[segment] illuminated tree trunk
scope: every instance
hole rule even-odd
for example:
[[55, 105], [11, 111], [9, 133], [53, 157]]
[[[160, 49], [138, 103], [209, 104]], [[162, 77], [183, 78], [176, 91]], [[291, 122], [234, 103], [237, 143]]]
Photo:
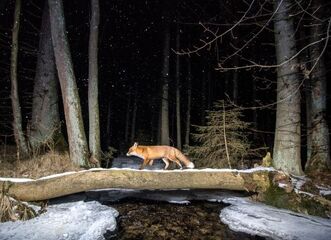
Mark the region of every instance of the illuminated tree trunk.
[[90, 27], [89, 50], [89, 71], [88, 94], [89, 122], [89, 140], [90, 158], [90, 162], [96, 163], [98, 165], [100, 161], [101, 155], [100, 132], [99, 108], [98, 93], [98, 33], [100, 13], [99, 6], [99, 0], [91, 0], [91, 16]]
[[[317, 60], [318, 61], [310, 76], [310, 111], [311, 127], [309, 130], [310, 136], [310, 142], [308, 142], [308, 148], [311, 149], [310, 157], [306, 164], [306, 169], [309, 171], [313, 171], [326, 170], [331, 168], [330, 155], [330, 149], [329, 130], [326, 117], [327, 107], [326, 108], [327, 88], [326, 70], [323, 56], [321, 56], [323, 46], [320, 44], [314, 44], [311, 48], [310, 56], [313, 66]], [[311, 42], [317, 42], [324, 33], [323, 30], [323, 24], [315, 19], [314, 20], [311, 27]], [[320, 0], [313, 0], [313, 6], [317, 13], [320, 13], [319, 16], [324, 16], [320, 12], [324, 10]]]
[[20, 106], [18, 90], [17, 69], [18, 47], [18, 39], [20, 24], [21, 4], [21, 0], [16, 0], [15, 5], [14, 21], [13, 25], [12, 34], [11, 62], [10, 70], [11, 72], [11, 96], [13, 116], [13, 123], [14, 135], [16, 143], [17, 151], [17, 155], [18, 159], [26, 157], [28, 154], [28, 145], [23, 132], [22, 123], [21, 107]]
[[[176, 120], [177, 140], [177, 148], [180, 149], [181, 149], [182, 145], [181, 136], [181, 124], [180, 103], [181, 105], [180, 96], [180, 58], [178, 54], [176, 56]], [[180, 45], [180, 32], [178, 27], [177, 25], [176, 42], [176, 50], [179, 51]]]
[[129, 93], [127, 99], [126, 118], [125, 116], [126, 119], [125, 124], [125, 131], [124, 136], [125, 134], [124, 140], [125, 138], [125, 142], [127, 145], [129, 138], [129, 131], [130, 123], [130, 119], [131, 115], [130, 117], [131, 100], [132, 96], [131, 89], [130, 87]]
[[[238, 84], [239, 73], [238, 70], [234, 70], [233, 73], [233, 79], [232, 77], [233, 85], [232, 94], [233, 102], [236, 104], [238, 104], [238, 98], [239, 92], [238, 87], [239, 89]], [[239, 66], [239, 57], [237, 54], [234, 58], [234, 66]]]
[[132, 100], [134, 101], [133, 104], [132, 116], [131, 131], [131, 143], [133, 143], [135, 139], [136, 131], [136, 126], [137, 110], [137, 85], [134, 91], [135, 91], [134, 99]]
[[186, 124], [185, 137], [185, 141], [184, 146], [189, 146], [190, 142], [190, 134], [191, 116], [191, 100], [192, 96], [191, 83], [192, 79], [191, 70], [191, 62], [189, 58], [188, 60], [187, 79], [187, 100], [186, 119]]
[[163, 59], [162, 80], [162, 89], [161, 110], [161, 122], [160, 126], [161, 136], [161, 144], [165, 145], [169, 145], [170, 144], [169, 137], [169, 104], [168, 100], [169, 96], [169, 69], [170, 47], [170, 30], [168, 24], [166, 27], [164, 39]]
[[[277, 68], [277, 102], [276, 123], [273, 158], [275, 167], [296, 175], [301, 175], [302, 173], [300, 148], [301, 143], [300, 112], [300, 84], [298, 76], [298, 62], [296, 58], [287, 63], [282, 65]], [[275, 20], [274, 25], [277, 63], [281, 64], [296, 53], [295, 36], [293, 22], [289, 12], [291, 1], [287, 0], [275, 0], [275, 9], [281, 4], [278, 10], [275, 14]]]
[[58, 106], [58, 85], [56, 73], [54, 54], [52, 45], [49, 14], [49, 10], [47, 1], [45, 1], [45, 5], [43, 13], [42, 22], [40, 33], [39, 48], [36, 72], [34, 83], [33, 97], [32, 114], [31, 125], [29, 139], [30, 144], [34, 151], [38, 150], [41, 146], [46, 145], [52, 141], [56, 141], [59, 140], [64, 141], [61, 131], [59, 111]]
[[83, 123], [80, 102], [75, 78], [74, 74], [69, 46], [66, 35], [64, 14], [63, 9], [63, 4], [61, 0], [48, 0], [50, 12], [51, 32], [56, 63], [61, 89], [63, 101], [65, 117], [67, 129], [69, 145], [70, 157], [73, 162], [80, 165], [88, 165], [88, 157], [89, 153]]

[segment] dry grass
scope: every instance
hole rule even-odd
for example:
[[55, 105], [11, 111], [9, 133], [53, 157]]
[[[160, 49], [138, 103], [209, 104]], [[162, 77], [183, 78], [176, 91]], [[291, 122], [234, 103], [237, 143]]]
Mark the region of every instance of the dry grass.
[[0, 192], [0, 222], [12, 221], [23, 220], [28, 220], [37, 216], [37, 214], [32, 208], [27, 205], [8, 196], [2, 192], [1, 194]]
[[0, 153], [0, 177], [20, 177], [31, 178], [36, 179], [45, 176], [71, 171], [76, 171], [83, 170], [78, 166], [77, 166], [70, 161], [69, 155], [67, 152], [61, 153], [51, 151], [42, 155], [36, 156], [26, 160], [22, 160], [18, 161], [16, 159], [15, 151], [7, 149], [5, 156], [3, 153], [3, 149]]
[[[24, 160], [16, 161], [16, 151], [15, 147], [9, 146], [0, 146], [0, 177], [31, 178], [36, 179], [44, 176], [71, 171], [79, 171], [81, 168], [72, 163], [67, 152], [61, 153], [53, 151]], [[6, 194], [6, 190], [2, 189], [0, 192], [0, 222], [22, 220], [27, 220], [37, 216], [37, 213], [31, 208], [25, 204], [10, 197]]]

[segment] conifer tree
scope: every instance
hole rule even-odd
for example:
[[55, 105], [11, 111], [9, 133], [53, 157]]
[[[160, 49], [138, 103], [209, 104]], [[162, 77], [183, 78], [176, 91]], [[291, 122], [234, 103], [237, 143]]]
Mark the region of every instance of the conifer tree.
[[225, 101], [218, 101], [214, 103], [214, 110], [207, 111], [206, 120], [206, 126], [194, 126], [196, 132], [192, 134], [193, 139], [198, 145], [189, 147], [189, 154], [195, 158], [195, 162], [198, 167], [229, 167], [231, 168], [240, 166], [240, 162], [247, 153], [250, 146], [245, 131], [250, 124], [240, 119], [242, 118], [242, 112], [237, 108], [233, 108], [223, 102]]

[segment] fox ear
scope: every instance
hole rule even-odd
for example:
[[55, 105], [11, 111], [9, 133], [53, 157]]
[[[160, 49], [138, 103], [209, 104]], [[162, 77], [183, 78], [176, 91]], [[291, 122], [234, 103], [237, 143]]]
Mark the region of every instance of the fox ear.
[[133, 146], [136, 147], [138, 146], [138, 143], [136, 142], [135, 141]]

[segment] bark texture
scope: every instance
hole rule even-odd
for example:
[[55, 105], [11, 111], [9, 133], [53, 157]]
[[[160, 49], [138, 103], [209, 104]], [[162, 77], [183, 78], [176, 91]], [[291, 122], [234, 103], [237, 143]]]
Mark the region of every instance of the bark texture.
[[56, 73], [54, 54], [52, 45], [48, 4], [46, 0], [43, 12], [42, 23], [40, 33], [39, 48], [36, 72], [34, 83], [33, 97], [32, 114], [29, 139], [30, 144], [32, 148], [35, 151], [43, 145], [45, 145], [51, 141], [57, 140], [54, 137], [63, 139], [61, 132], [59, 111], [58, 104], [58, 85]]
[[98, 90], [98, 34], [100, 13], [99, 4], [99, 0], [91, 0], [91, 13], [89, 47], [89, 71], [88, 94], [89, 122], [89, 145], [91, 162], [99, 162], [101, 157], [100, 129], [99, 111]]
[[[310, 115], [308, 119], [310, 119], [310, 128], [308, 131], [310, 141], [308, 143], [308, 149], [310, 149], [310, 155], [306, 164], [306, 169], [309, 171], [321, 171], [331, 169], [330, 152], [330, 147], [329, 130], [326, 116], [327, 108], [326, 104], [327, 100], [327, 83], [325, 63], [322, 53], [323, 44], [314, 44], [311, 48], [310, 56], [312, 60], [312, 64], [314, 64], [318, 61], [310, 76], [310, 91], [308, 91], [310, 103]], [[321, 39], [324, 33], [323, 25], [321, 21], [314, 19], [310, 32], [311, 32], [311, 42], [315, 42]], [[318, 12], [320, 16], [323, 16], [323, 8], [320, 0], [313, 0], [313, 8]]]
[[[182, 148], [181, 133], [181, 112], [180, 107], [181, 103], [180, 96], [180, 58], [178, 54], [176, 56], [176, 121], [177, 139], [176, 137], [177, 143], [177, 148], [180, 149]], [[179, 51], [180, 49], [180, 33], [179, 28], [177, 25], [176, 42], [176, 50]]]
[[164, 145], [168, 145], [170, 144], [169, 135], [169, 101], [168, 103], [169, 97], [169, 69], [170, 47], [170, 30], [168, 24], [166, 27], [164, 39], [163, 59], [162, 80], [162, 89], [161, 110], [161, 122], [160, 126], [161, 136], [161, 144]]
[[187, 100], [186, 119], [186, 124], [185, 137], [185, 141], [184, 145], [187, 146], [189, 146], [190, 142], [190, 135], [191, 117], [191, 98], [192, 94], [191, 85], [191, 77], [192, 79], [191, 72], [191, 63], [190, 59], [188, 59], [187, 68], [188, 66], [187, 73]]
[[59, 77], [63, 101], [66, 124], [68, 136], [70, 156], [71, 160], [75, 163], [83, 166], [88, 165], [88, 157], [89, 153], [83, 123], [80, 102], [75, 78], [73, 70], [72, 60], [65, 30], [65, 22], [63, 8], [63, 4], [61, 0], [48, 0], [50, 12], [51, 32], [54, 51], [58, 75]]
[[24, 135], [22, 124], [22, 117], [18, 91], [17, 67], [18, 53], [18, 40], [20, 24], [21, 4], [21, 0], [16, 0], [15, 5], [14, 21], [13, 25], [12, 34], [11, 62], [10, 70], [11, 72], [10, 76], [11, 78], [11, 96], [13, 116], [13, 126], [14, 134], [17, 150], [17, 155], [18, 159], [23, 158], [27, 156], [29, 152], [28, 145], [26, 139]]
[[271, 180], [276, 172], [266, 170], [244, 171], [208, 170], [195, 170], [167, 171], [163, 170], [159, 171], [145, 171], [122, 169], [101, 170], [95, 170], [83, 171], [55, 177], [40, 179], [24, 182], [11, 182], [0, 179], [0, 183], [3, 186], [0, 191], [5, 191], [11, 196], [17, 199], [27, 201], [32, 201], [43, 200], [90, 190], [110, 188], [139, 189], [225, 189], [249, 191], [253, 192], [264, 191], [270, 187]]
[[277, 168], [296, 175], [301, 175], [302, 173], [300, 149], [301, 141], [300, 115], [301, 111], [300, 106], [300, 84], [298, 76], [298, 62], [296, 58], [285, 64], [281, 64], [297, 53], [296, 52], [295, 35], [294, 31], [293, 20], [290, 16], [289, 10], [292, 2], [288, 0], [277, 0], [274, 2], [276, 11], [274, 25], [277, 63], [279, 64], [277, 71], [277, 101], [276, 124], [273, 159], [274, 159], [274, 166]]

